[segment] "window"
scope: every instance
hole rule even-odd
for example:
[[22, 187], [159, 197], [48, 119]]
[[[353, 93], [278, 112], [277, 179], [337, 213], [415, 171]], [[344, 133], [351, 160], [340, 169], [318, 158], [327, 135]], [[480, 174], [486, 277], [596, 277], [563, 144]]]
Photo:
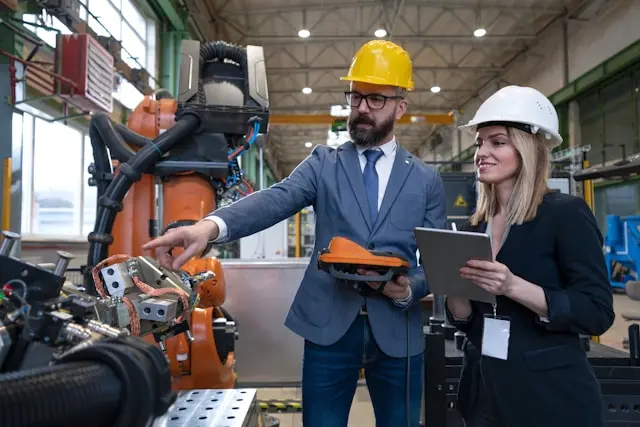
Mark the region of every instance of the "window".
[[[130, 0], [81, 0], [80, 13], [81, 18], [87, 20], [90, 28], [100, 36], [111, 37], [122, 42], [121, 59], [132, 68], [143, 68], [150, 74], [149, 85], [155, 89], [156, 63], [156, 24], [154, 20], [143, 15]], [[39, 25], [40, 27], [25, 25], [32, 30], [51, 47], [55, 47], [56, 33], [71, 34], [70, 30], [56, 18], [43, 13], [42, 16], [25, 14], [22, 19], [26, 22]], [[114, 98], [127, 108], [132, 110], [143, 98], [143, 94], [127, 81], [123, 80], [113, 93]]]
[[110, 35], [117, 40], [122, 40], [121, 25], [122, 20], [119, 9], [115, 7], [112, 1], [106, 0], [87, 0], [87, 7], [90, 14], [88, 21], [89, 27], [99, 35], [102, 36], [108, 36]]
[[[154, 20], [144, 16], [130, 0], [85, 0], [90, 13], [97, 17], [89, 17], [89, 26], [98, 33], [104, 35], [110, 34], [122, 43], [122, 60], [133, 68], [144, 68], [150, 75], [149, 83], [151, 87], [155, 87], [156, 65], [156, 25]], [[134, 86], [127, 81], [123, 81], [114, 93], [114, 97], [126, 107], [132, 109], [142, 100], [143, 96]]]
[[30, 228], [31, 234], [46, 236], [71, 236], [79, 234], [82, 172], [78, 166], [82, 164], [82, 149], [83, 137], [81, 132], [57, 122], [50, 123], [35, 117], [35, 129], [33, 141], [33, 166], [32, 173], [33, 185]]
[[[86, 240], [86, 236], [93, 230], [96, 214], [96, 188], [88, 186], [88, 165], [93, 162], [93, 154], [88, 134], [86, 129], [65, 125], [59, 122], [49, 122], [26, 112], [14, 114], [14, 128], [13, 139], [16, 146], [22, 145], [22, 211], [21, 226], [24, 237], [34, 239]], [[46, 116], [41, 111], [36, 114]]]
[[[88, 167], [93, 161], [93, 154], [87, 128], [44, 120], [38, 117], [47, 117], [46, 113], [33, 109], [25, 104], [22, 113], [14, 113], [13, 129], [14, 147], [22, 147], [22, 231], [25, 238], [37, 239], [86, 240], [86, 236], [93, 230], [96, 217], [97, 189], [88, 185], [89, 178]], [[134, 0], [81, 0], [80, 15], [98, 35], [111, 37], [122, 42], [122, 60], [133, 68], [144, 68], [150, 75], [150, 85], [155, 88], [156, 64], [156, 43], [157, 31], [155, 21], [135, 6]], [[55, 49], [56, 33], [71, 34], [70, 30], [56, 17], [41, 15], [22, 15], [25, 21], [36, 25], [25, 25], [50, 46]], [[133, 109], [142, 101], [143, 95], [129, 82], [123, 79], [114, 91], [114, 98], [127, 108]]]
[[22, 19], [25, 22], [38, 25], [44, 24], [44, 26], [49, 28], [35, 26], [25, 25], [25, 27], [33, 31], [41, 39], [51, 47], [54, 48], [56, 44], [56, 37], [58, 33], [65, 34], [71, 34], [71, 32], [67, 26], [62, 23], [59, 19], [51, 15], [43, 15], [43, 22], [39, 22], [39, 16], [31, 14], [25, 14]]

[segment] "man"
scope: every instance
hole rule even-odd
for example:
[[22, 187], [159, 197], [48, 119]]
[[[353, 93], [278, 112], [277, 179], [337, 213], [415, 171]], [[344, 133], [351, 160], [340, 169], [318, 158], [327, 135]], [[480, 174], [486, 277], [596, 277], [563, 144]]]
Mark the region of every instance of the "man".
[[[365, 44], [357, 53], [345, 80], [351, 83], [346, 99], [351, 111], [348, 122], [351, 141], [335, 149], [323, 145], [315, 147], [310, 155], [284, 180], [265, 190], [254, 193], [231, 205], [217, 210], [195, 225], [176, 229], [145, 245], [145, 249], [155, 248], [161, 264], [176, 269], [192, 257], [202, 254], [208, 240], [223, 243], [256, 233], [290, 217], [305, 207], [313, 205], [316, 216], [315, 251], [285, 322], [286, 326], [305, 339], [302, 379], [303, 423], [304, 427], [331, 427], [346, 426], [360, 371], [363, 366], [378, 427], [396, 427], [408, 424], [406, 407], [410, 404], [411, 426], [418, 426], [421, 405], [423, 352], [422, 316], [419, 301], [428, 292], [423, 270], [417, 266], [414, 227], [421, 226], [443, 228], [445, 219], [444, 190], [440, 175], [399, 145], [394, 136], [394, 123], [405, 114], [408, 103], [403, 94], [413, 89], [412, 66], [408, 53], [394, 43], [376, 40]], [[385, 284], [383, 291], [364, 295], [317, 268], [317, 255], [336, 236], [346, 237], [370, 249], [397, 253], [411, 260], [412, 268], [408, 274]], [[185, 247], [184, 253], [174, 259], [168, 252], [175, 246]]]

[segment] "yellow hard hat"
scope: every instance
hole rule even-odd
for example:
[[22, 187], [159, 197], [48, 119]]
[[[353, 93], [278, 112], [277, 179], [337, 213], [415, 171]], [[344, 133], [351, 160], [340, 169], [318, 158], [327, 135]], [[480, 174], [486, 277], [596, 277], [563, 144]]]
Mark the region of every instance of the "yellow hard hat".
[[412, 63], [408, 53], [401, 47], [391, 41], [383, 40], [374, 40], [363, 45], [355, 55], [347, 76], [340, 78], [344, 81], [362, 82], [379, 85], [386, 85], [399, 87], [409, 90], [414, 90], [414, 83], [412, 77]]

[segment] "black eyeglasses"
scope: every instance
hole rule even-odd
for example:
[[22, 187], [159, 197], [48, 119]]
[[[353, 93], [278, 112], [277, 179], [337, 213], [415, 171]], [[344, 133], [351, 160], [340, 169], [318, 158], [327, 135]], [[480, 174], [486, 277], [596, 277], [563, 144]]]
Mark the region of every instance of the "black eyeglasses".
[[379, 110], [383, 108], [386, 104], [387, 100], [391, 99], [394, 100], [403, 99], [403, 96], [387, 96], [379, 94], [370, 94], [364, 95], [357, 92], [345, 92], [345, 97], [347, 105], [352, 108], [358, 108], [360, 105], [363, 99], [365, 99], [368, 107], [372, 110]]

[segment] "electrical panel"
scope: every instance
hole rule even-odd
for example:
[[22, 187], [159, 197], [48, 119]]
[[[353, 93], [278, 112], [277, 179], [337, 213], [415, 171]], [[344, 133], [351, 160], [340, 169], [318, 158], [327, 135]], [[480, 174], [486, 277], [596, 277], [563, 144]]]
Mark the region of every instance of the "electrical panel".
[[97, 41], [87, 34], [76, 34], [66, 35], [61, 34], [57, 36], [55, 65], [56, 73], [67, 80], [58, 82], [57, 89], [60, 96], [68, 100], [72, 104], [86, 111], [102, 111], [110, 113], [113, 111], [113, 97], [112, 93], [115, 75], [113, 58]]

